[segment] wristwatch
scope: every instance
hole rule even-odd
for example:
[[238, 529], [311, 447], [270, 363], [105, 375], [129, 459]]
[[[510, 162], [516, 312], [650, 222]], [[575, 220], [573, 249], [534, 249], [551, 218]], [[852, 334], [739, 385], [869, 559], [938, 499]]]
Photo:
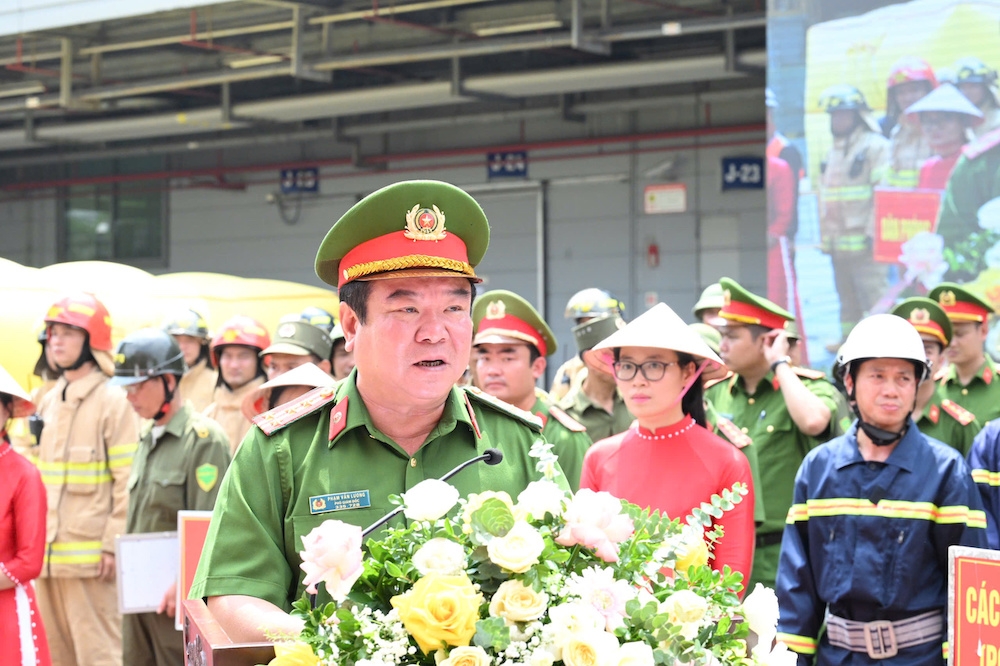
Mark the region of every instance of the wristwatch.
[[775, 372], [777, 367], [782, 364], [790, 364], [791, 360], [789, 356], [785, 356], [776, 360], [770, 364], [770, 368], [772, 372]]

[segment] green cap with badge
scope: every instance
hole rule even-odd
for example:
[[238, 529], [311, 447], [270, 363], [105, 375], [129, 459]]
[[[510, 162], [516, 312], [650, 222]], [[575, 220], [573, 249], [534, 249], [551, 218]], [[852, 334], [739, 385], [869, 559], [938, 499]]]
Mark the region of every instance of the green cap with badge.
[[557, 351], [557, 343], [552, 331], [536, 310], [522, 297], [512, 292], [504, 290], [492, 290], [479, 296], [473, 306], [472, 317], [475, 330], [473, 345], [486, 344], [499, 344], [515, 342], [527, 343], [535, 346], [544, 358]]
[[414, 276], [441, 277], [464, 277], [479, 281], [474, 270], [485, 254], [489, 241], [489, 225], [482, 208], [468, 193], [453, 185], [438, 181], [421, 180], [396, 183], [370, 194], [349, 209], [332, 227], [320, 245], [315, 262], [316, 273], [325, 282], [340, 287], [350, 282]]
[[930, 335], [944, 347], [948, 346], [953, 336], [953, 327], [944, 309], [933, 300], [923, 297], [910, 297], [901, 302], [892, 309], [890, 313], [908, 320], [920, 334]]
[[723, 291], [723, 305], [719, 315], [728, 322], [737, 324], [758, 325], [774, 330], [785, 330], [787, 322], [794, 321], [794, 316], [790, 313], [769, 300], [756, 295], [747, 290], [732, 279], [725, 277], [719, 280]]
[[271, 354], [286, 354], [298, 356], [314, 355], [321, 360], [329, 359], [332, 349], [332, 341], [330, 336], [320, 328], [311, 324], [299, 320], [297, 315], [291, 315], [279, 323], [273, 343], [260, 352], [259, 356], [263, 358]]
[[944, 282], [933, 289], [929, 294], [929, 298], [937, 302], [953, 322], [987, 322], [990, 315], [994, 313], [993, 307], [986, 301], [959, 284]]

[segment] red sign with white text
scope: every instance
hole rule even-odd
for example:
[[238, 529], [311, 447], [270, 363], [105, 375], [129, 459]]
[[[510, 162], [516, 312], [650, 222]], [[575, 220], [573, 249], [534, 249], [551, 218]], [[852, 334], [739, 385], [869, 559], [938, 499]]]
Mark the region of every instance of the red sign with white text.
[[901, 252], [902, 244], [920, 232], [935, 232], [941, 193], [937, 190], [901, 190], [876, 188], [874, 192], [875, 234], [873, 252], [875, 262], [896, 263]]

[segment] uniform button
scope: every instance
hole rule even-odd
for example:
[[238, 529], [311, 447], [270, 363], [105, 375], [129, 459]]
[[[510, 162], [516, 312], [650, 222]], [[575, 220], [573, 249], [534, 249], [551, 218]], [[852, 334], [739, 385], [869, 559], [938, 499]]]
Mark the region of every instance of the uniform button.
[[417, 466], [417, 462], [415, 458], [411, 458], [410, 460], [410, 464], [411, 468], [415, 468]]
[[773, 425], [769, 425], [766, 427], [766, 431], [769, 433], [773, 432], [774, 431], [774, 427]]
[[748, 404], [753, 405], [755, 404], [755, 399], [751, 397], [751, 398], [748, 399]]
[[963, 388], [961, 392], [963, 396], [969, 395], [968, 394], [968, 390], [967, 388]]
[[879, 467], [878, 466], [876, 463], [872, 462], [871, 461], [868, 465], [869, 469], [874, 471], [875, 470]]
[[747, 427], [740, 428], [744, 434], [748, 433], [749, 431]]

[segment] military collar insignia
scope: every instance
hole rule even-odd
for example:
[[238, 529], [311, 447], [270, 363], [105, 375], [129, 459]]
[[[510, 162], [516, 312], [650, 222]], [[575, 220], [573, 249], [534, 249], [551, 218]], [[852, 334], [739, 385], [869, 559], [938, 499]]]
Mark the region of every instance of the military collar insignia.
[[506, 307], [505, 302], [501, 300], [492, 301], [488, 304], [485, 315], [485, 319], [504, 319], [506, 312]]
[[419, 240], [440, 241], [446, 237], [445, 224], [445, 214], [435, 204], [430, 208], [421, 208], [420, 204], [416, 204], [406, 214], [406, 230], [403, 235], [409, 240]]
[[939, 296], [939, 302], [942, 306], [947, 307], [952, 307], [956, 305], [957, 300], [954, 291], [947, 290], [942, 292]]
[[921, 325], [929, 324], [931, 320], [929, 311], [924, 308], [917, 308], [910, 312], [909, 320], [912, 324]]

